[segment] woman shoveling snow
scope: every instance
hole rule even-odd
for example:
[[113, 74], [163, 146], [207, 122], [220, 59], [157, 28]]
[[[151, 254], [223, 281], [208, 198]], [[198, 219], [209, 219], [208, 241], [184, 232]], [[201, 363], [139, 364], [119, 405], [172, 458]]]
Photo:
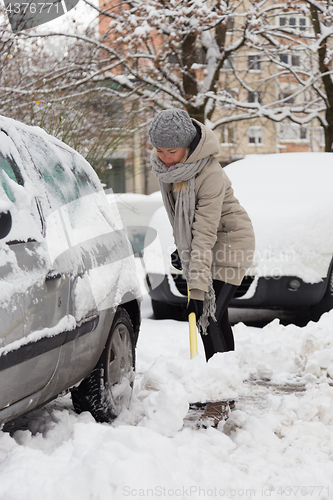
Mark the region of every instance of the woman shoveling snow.
[[[252, 265], [255, 241], [251, 219], [234, 195], [230, 180], [215, 157], [219, 152], [219, 142], [213, 131], [190, 117], [186, 111], [177, 109], [169, 109], [158, 113], [152, 122], [149, 132], [150, 140], [154, 148], [151, 155], [151, 163], [153, 172], [158, 178], [164, 204], [173, 229], [174, 238], [177, 249], [172, 255], [172, 263], [175, 267], [182, 268], [189, 288], [189, 300], [185, 314], [195, 313], [198, 327], [203, 343], [207, 362], [217, 352], [233, 351], [235, 347], [233, 335], [228, 316], [228, 306], [247, 269]], [[198, 423], [201, 427], [217, 426], [220, 421], [226, 419], [229, 411], [228, 401], [211, 401], [206, 403], [206, 408]]]

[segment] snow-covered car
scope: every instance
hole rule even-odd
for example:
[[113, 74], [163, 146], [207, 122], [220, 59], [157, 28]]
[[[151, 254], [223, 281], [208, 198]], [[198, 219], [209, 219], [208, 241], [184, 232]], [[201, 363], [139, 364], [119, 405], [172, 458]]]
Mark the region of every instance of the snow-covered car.
[[135, 263], [132, 249], [124, 230], [115, 221], [115, 217], [99, 180], [92, 167], [75, 151], [36, 127], [29, 127], [8, 118], [0, 117], [0, 411], [0, 424], [4, 423], [56, 397], [59, 393], [71, 389], [74, 407], [78, 412], [89, 410], [98, 421], [111, 421], [130, 400], [134, 378], [135, 350], [140, 324], [140, 287], [135, 278]]
[[[286, 310], [306, 310], [310, 318], [317, 320], [322, 313], [333, 308], [333, 198], [332, 194], [333, 178], [333, 153], [285, 153], [269, 155], [253, 155], [229, 164], [225, 169], [232, 182], [236, 196], [248, 212], [252, 220], [256, 237], [256, 248], [253, 265], [248, 271], [231, 304], [232, 307], [277, 309]], [[146, 246], [144, 258], [153, 310], [156, 318], [171, 318], [180, 319], [187, 300], [186, 284], [181, 273], [170, 264], [170, 255], [175, 248], [171, 228], [165, 211], [162, 207], [154, 215], [151, 221], [151, 227], [157, 231], [159, 238]]]

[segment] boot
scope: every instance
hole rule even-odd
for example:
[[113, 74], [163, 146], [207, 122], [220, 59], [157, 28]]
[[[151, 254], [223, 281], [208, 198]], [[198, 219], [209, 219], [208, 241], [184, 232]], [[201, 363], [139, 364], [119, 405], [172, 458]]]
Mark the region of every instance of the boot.
[[229, 413], [229, 406], [228, 401], [220, 401], [216, 402], [208, 402], [205, 411], [199, 419], [197, 424], [199, 428], [218, 427], [219, 422], [227, 420]]

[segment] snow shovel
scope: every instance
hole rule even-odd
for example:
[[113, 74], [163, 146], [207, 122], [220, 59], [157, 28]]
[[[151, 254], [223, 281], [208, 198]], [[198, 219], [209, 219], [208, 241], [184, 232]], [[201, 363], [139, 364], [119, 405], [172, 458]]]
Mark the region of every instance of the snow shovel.
[[[189, 329], [190, 349], [190, 356], [192, 360], [194, 356], [198, 355], [197, 339], [196, 324], [196, 315], [193, 311], [192, 313], [190, 313], [188, 317], [189, 325]], [[188, 301], [190, 300], [190, 296], [189, 289], [188, 290]]]

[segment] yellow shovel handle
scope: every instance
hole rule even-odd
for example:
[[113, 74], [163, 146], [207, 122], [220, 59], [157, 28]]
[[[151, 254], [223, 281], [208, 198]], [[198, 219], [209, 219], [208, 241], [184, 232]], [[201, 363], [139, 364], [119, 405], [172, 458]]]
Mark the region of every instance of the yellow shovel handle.
[[195, 313], [190, 313], [189, 316], [189, 328], [190, 348], [190, 356], [192, 360], [194, 356], [198, 355], [197, 337], [196, 326], [196, 317]]
[[[190, 356], [192, 360], [194, 356], [198, 355], [197, 337], [196, 324], [196, 316], [194, 312], [193, 312], [191, 313], [190, 313], [188, 318], [189, 322], [189, 329], [190, 349]], [[188, 302], [190, 299], [190, 295], [189, 288], [187, 288], [188, 292]]]

